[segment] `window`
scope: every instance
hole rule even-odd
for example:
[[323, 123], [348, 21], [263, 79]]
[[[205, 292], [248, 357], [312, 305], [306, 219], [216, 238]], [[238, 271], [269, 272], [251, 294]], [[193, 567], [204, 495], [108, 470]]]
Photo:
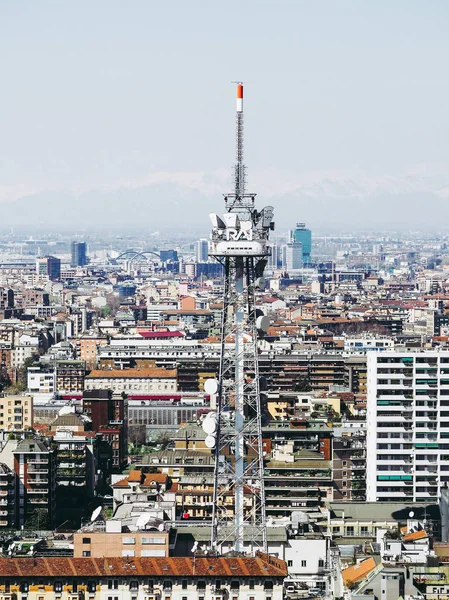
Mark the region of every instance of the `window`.
[[94, 593], [96, 590], [96, 583], [97, 582], [89, 580], [91, 581], [88, 581], [87, 588], [89, 593]]
[[78, 586], [77, 582], [73, 581], [72, 584], [72, 591], [73, 593], [78, 592]]
[[354, 534], [354, 527], [352, 526], [348, 526], [346, 529], [346, 535], [351, 536], [355, 535]]
[[84, 544], [90, 544], [91, 542], [91, 538], [89, 537], [83, 537], [82, 542]]
[[124, 537], [122, 538], [122, 542], [125, 546], [125, 544], [135, 544], [135, 537]]
[[62, 582], [55, 582], [54, 587], [54, 591], [57, 592], [62, 592]]
[[255, 588], [255, 582], [254, 580], [250, 580], [249, 583], [249, 588], [250, 590], [254, 590]]
[[318, 563], [318, 567], [321, 568], [325, 567], [324, 566], [324, 561], [323, 559], [319, 559]]
[[307, 561], [305, 560], [301, 560], [301, 567], [306, 567], [307, 565]]
[[82, 554], [83, 557], [90, 557], [91, 555], [91, 551], [83, 551]]
[[293, 567], [293, 560], [288, 560], [287, 562], [287, 566], [289, 567]]
[[183, 590], [187, 590], [188, 588], [188, 584], [187, 580], [182, 580], [182, 588]]
[[138, 591], [138, 581], [134, 580], [132, 580], [131, 582], [130, 580], [129, 586], [130, 590], [136, 591], [137, 589]]

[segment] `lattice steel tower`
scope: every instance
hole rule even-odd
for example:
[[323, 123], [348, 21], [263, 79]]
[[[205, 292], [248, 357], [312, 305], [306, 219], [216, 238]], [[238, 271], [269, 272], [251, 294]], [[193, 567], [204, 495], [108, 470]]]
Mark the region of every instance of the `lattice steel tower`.
[[225, 273], [223, 313], [221, 331], [221, 354], [216, 418], [210, 416], [205, 429], [210, 433], [209, 442], [215, 449], [214, 491], [212, 525], [212, 547], [216, 550], [223, 541], [234, 542], [235, 551], [243, 552], [244, 537], [253, 541], [253, 549], [266, 550], [266, 526], [261, 421], [262, 412], [257, 347], [257, 338], [268, 326], [268, 320], [255, 306], [255, 290], [263, 285], [263, 273], [270, 251], [268, 243], [269, 231], [274, 229], [273, 209], [270, 205], [258, 212], [255, 207], [255, 194], [245, 192], [245, 167], [243, 161], [243, 85], [237, 83], [236, 139], [236, 157], [233, 192], [224, 196], [226, 212], [221, 216], [210, 214], [213, 226], [210, 254], [223, 264]]

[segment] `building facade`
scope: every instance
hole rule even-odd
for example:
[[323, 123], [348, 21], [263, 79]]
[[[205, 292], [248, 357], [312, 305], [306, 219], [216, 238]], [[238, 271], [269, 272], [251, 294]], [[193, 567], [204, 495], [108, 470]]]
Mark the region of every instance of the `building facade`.
[[45, 256], [47, 257], [37, 258], [36, 261], [36, 272], [38, 276], [47, 276], [51, 280], [56, 280], [60, 279], [61, 269], [61, 261], [59, 258], [52, 256]]
[[449, 481], [449, 352], [427, 352], [410, 353], [394, 352], [368, 353], [367, 442], [367, 501], [397, 500], [413, 502], [436, 502], [439, 497], [441, 487]]
[[79, 242], [73, 241], [71, 244], [71, 267], [82, 267], [86, 265], [87, 261], [86, 242]]
[[46, 529], [52, 526], [54, 516], [56, 499], [55, 494], [56, 486], [55, 469], [56, 463], [53, 450], [46, 446], [42, 441], [33, 439], [24, 439], [19, 442], [14, 452], [14, 468], [17, 478], [16, 492], [17, 516], [17, 523], [18, 527], [32, 523], [34, 528]]
[[29, 396], [0, 396], [0, 429], [7, 431], [21, 431], [26, 429], [30, 429], [33, 425], [33, 399]]
[[254, 558], [213, 558], [209, 557], [147, 558], [63, 558], [0, 558], [0, 597], [13, 594], [19, 597], [26, 595], [29, 600], [53, 600], [57, 597], [66, 600], [84, 597], [93, 600], [130, 600], [134, 598], [182, 600], [186, 598], [190, 600], [283, 600], [283, 581], [288, 572], [285, 561], [260, 553]]
[[291, 243], [292, 242], [301, 244], [302, 252], [302, 261], [305, 266], [311, 262], [312, 231], [306, 228], [305, 223], [297, 223], [296, 228], [290, 232]]

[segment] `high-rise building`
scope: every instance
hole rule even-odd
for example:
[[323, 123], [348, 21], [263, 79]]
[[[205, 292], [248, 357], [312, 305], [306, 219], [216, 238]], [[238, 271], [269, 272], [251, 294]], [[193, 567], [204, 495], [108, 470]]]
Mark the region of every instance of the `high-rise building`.
[[202, 263], [207, 262], [208, 258], [208, 240], [206, 239], [201, 239], [196, 242], [195, 251], [195, 258], [197, 263]]
[[368, 352], [367, 439], [367, 501], [437, 502], [441, 488], [449, 482], [449, 352], [429, 352], [412, 353], [396, 352]]
[[302, 243], [302, 261], [304, 265], [310, 264], [311, 260], [312, 234], [311, 230], [307, 229], [304, 223], [297, 223], [295, 229], [290, 231], [290, 241], [293, 243]]
[[[18, 512], [17, 525], [20, 527], [33, 518], [40, 529], [51, 528], [54, 517], [55, 503], [55, 460], [54, 451], [45, 445], [43, 441], [35, 439], [22, 439], [18, 444], [13, 453], [14, 457], [14, 469], [19, 482], [16, 491], [16, 500]], [[45, 514], [39, 515], [39, 509], [44, 509]], [[44, 522], [38, 523], [41, 516]]]
[[60, 279], [61, 267], [61, 260], [53, 256], [44, 256], [46, 257], [36, 258], [36, 271], [37, 275], [47, 275], [50, 280], [56, 280]]
[[299, 242], [291, 242], [286, 245], [285, 254], [285, 268], [289, 273], [293, 271], [301, 269], [303, 266], [303, 253], [302, 244]]
[[87, 253], [86, 242], [79, 242], [73, 241], [71, 244], [71, 267], [84, 267], [87, 263]]
[[277, 269], [281, 266], [282, 262], [281, 251], [281, 247], [277, 244], [272, 244], [271, 247], [271, 253], [269, 257], [268, 258], [267, 268], [270, 269], [276, 270]]

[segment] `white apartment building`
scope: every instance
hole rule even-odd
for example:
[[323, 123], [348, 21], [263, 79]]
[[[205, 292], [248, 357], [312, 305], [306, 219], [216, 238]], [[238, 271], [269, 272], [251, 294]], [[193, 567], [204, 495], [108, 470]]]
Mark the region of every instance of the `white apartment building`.
[[369, 352], [367, 356], [367, 383], [368, 387], [367, 408], [367, 501], [383, 501], [436, 502], [440, 495], [441, 488], [449, 479], [449, 352], [429, 352], [412, 353], [398, 352]]

